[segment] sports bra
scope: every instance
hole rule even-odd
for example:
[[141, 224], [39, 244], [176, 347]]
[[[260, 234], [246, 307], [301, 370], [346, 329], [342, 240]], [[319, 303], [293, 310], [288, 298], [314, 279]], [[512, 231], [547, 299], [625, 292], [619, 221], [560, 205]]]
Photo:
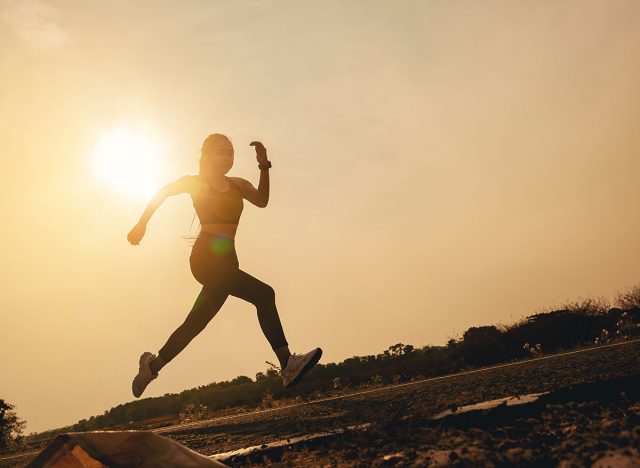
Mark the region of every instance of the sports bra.
[[236, 182], [227, 177], [227, 181], [229, 185], [229, 189], [225, 192], [221, 192], [214, 189], [206, 182], [206, 188], [201, 191], [197, 196], [193, 198], [193, 205], [201, 224], [238, 224], [243, 208], [243, 199], [242, 194]]

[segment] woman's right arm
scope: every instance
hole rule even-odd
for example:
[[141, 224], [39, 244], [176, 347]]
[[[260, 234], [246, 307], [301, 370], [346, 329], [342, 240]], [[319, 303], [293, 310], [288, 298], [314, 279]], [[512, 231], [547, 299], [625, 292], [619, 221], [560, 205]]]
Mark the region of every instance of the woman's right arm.
[[185, 176], [177, 180], [164, 186], [157, 193], [149, 202], [137, 224], [133, 227], [127, 236], [127, 240], [133, 245], [138, 245], [145, 233], [147, 224], [150, 219], [159, 206], [169, 197], [183, 193], [191, 193], [194, 186], [194, 176]]

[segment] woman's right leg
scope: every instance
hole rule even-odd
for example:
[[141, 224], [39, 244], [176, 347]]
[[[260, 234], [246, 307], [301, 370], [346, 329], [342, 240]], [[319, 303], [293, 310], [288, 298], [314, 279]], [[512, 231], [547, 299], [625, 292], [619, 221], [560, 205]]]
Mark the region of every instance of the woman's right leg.
[[140, 368], [132, 383], [132, 390], [135, 397], [139, 398], [149, 383], [156, 378], [159, 371], [178, 354], [182, 351], [193, 338], [202, 331], [222, 306], [228, 296], [227, 287], [221, 287], [204, 286], [187, 318], [173, 333], [159, 352], [159, 356], [155, 357], [152, 353], [147, 352], [142, 355], [139, 362]]

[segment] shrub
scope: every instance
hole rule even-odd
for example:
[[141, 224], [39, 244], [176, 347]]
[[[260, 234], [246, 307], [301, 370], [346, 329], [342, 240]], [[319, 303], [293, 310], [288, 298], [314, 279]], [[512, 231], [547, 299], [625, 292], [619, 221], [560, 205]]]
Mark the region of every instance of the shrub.
[[640, 284], [639, 284], [632, 287], [628, 290], [624, 292], [620, 293], [616, 296], [616, 304], [619, 308], [628, 310], [631, 309], [640, 309]]
[[580, 314], [596, 316], [599, 315], [606, 315], [610, 308], [610, 304], [605, 298], [599, 297], [589, 297], [582, 299], [582, 298], [575, 301], [569, 302], [562, 306], [561, 309]]
[[506, 358], [508, 353], [504, 338], [504, 333], [494, 326], [484, 326], [480, 327], [472, 327], [465, 332], [460, 346], [463, 358], [465, 363], [473, 365], [484, 365], [497, 362]]

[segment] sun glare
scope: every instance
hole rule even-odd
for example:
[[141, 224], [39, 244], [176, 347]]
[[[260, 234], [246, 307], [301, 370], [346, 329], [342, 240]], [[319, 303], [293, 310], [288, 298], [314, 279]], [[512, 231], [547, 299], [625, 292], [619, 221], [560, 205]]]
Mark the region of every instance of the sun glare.
[[117, 129], [103, 133], [99, 138], [93, 152], [93, 167], [97, 176], [115, 191], [143, 197], [148, 197], [154, 194], [159, 187], [163, 160], [161, 145], [154, 139], [146, 135], [124, 129]]

